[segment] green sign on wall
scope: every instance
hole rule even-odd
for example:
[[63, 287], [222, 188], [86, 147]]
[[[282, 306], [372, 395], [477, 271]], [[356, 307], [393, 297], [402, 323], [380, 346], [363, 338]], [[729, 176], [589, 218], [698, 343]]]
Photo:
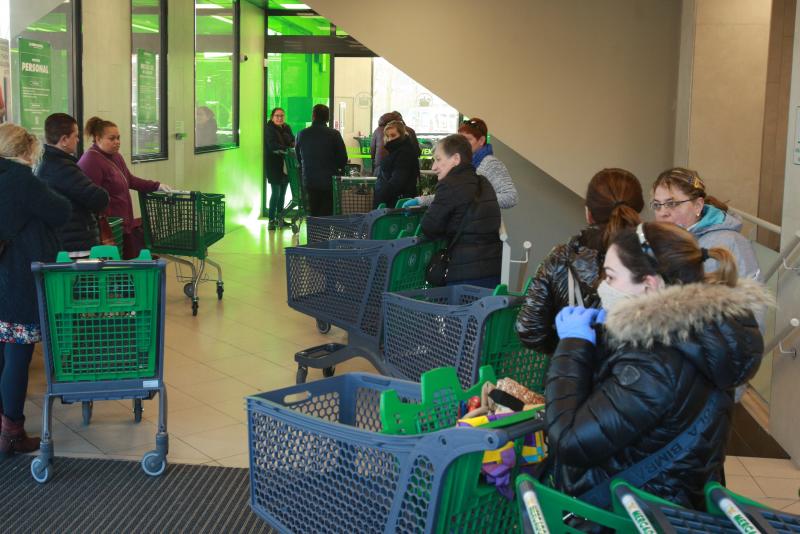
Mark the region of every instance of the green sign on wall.
[[156, 84], [156, 57], [155, 53], [141, 49], [137, 49], [137, 113], [140, 126], [156, 126], [158, 117], [157, 89]]
[[20, 97], [21, 125], [36, 135], [43, 136], [44, 123], [47, 116], [51, 113], [52, 107], [51, 49], [51, 43], [20, 38], [19, 41]]

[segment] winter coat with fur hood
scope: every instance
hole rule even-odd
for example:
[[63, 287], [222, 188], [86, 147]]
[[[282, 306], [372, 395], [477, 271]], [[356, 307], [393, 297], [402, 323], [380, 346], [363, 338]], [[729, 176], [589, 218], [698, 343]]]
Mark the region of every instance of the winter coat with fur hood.
[[720, 479], [733, 404], [732, 389], [752, 378], [761, 361], [764, 343], [752, 311], [771, 302], [768, 293], [758, 282], [742, 279], [736, 288], [701, 283], [670, 287], [622, 302], [609, 312], [598, 348], [581, 338], [563, 338], [552, 358], [546, 380], [546, 418], [550, 454], [554, 457], [556, 485], [570, 495], [579, 496], [663, 448], [697, 419], [714, 390], [722, 390], [723, 401], [712, 416], [704, 419], [691, 445], [665, 462], [664, 469], [643, 486], [645, 490], [683, 506], [702, 507], [704, 483]]

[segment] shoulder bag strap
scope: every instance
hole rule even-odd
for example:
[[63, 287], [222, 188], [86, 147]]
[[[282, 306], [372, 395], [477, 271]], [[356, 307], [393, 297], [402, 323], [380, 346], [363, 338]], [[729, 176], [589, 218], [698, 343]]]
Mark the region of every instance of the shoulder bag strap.
[[460, 238], [468, 220], [478, 203], [482, 190], [479, 178], [477, 185], [475, 196], [468, 207], [463, 216], [456, 233], [450, 241], [447, 246], [448, 251], [455, 245]]
[[571, 265], [567, 262], [568, 290], [568, 300], [569, 306], [584, 306], [584, 302], [579, 283], [574, 276]]

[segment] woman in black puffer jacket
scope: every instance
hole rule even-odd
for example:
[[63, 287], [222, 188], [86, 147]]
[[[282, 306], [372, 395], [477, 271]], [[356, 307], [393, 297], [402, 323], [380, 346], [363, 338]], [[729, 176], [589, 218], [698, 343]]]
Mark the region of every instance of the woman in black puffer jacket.
[[80, 135], [77, 121], [69, 115], [62, 113], [49, 115], [45, 122], [45, 137], [46, 143], [43, 158], [37, 174], [44, 181], [54, 190], [69, 199], [72, 204], [72, 216], [67, 224], [57, 229], [57, 233], [61, 241], [61, 249], [71, 252], [88, 251], [94, 246], [100, 244], [100, 238], [97, 217], [108, 206], [109, 196], [106, 190], [94, 184], [77, 165], [77, 160], [74, 156]]
[[641, 184], [633, 174], [623, 169], [611, 168], [602, 170], [591, 179], [586, 194], [586, 218], [589, 226], [567, 243], [556, 246], [542, 262], [528, 290], [515, 327], [523, 344], [543, 353], [552, 353], [558, 342], [554, 324], [554, 320], [559, 311], [570, 304], [569, 297], [568, 270], [572, 271], [576, 286], [586, 307], [595, 307], [598, 303], [596, 287], [600, 277], [605, 253], [610, 237], [621, 229], [639, 224], [639, 214], [644, 206]]
[[446, 280], [447, 285], [470, 284], [494, 289], [500, 280], [502, 244], [499, 238], [499, 231], [501, 219], [500, 210], [493, 187], [485, 177], [477, 175], [471, 161], [471, 148], [466, 138], [458, 133], [444, 138], [436, 144], [433, 168], [438, 177], [434, 199], [421, 221], [421, 230], [426, 237], [433, 240], [451, 240], [458, 231], [463, 219], [467, 217], [460, 237], [451, 249], [449, 267]]
[[[606, 277], [598, 289], [604, 311], [574, 307], [565, 308], [555, 320], [561, 340], [549, 366], [546, 382], [546, 421], [556, 486], [567, 493], [605, 506], [596, 499], [609, 496], [607, 482], [619, 477], [660, 497], [683, 506], [702, 507], [704, 484], [720, 480], [733, 405], [733, 389], [755, 375], [762, 357], [763, 341], [753, 311], [770, 303], [770, 296], [759, 282], [737, 278], [736, 261], [726, 248], [701, 249], [690, 233], [672, 224], [648, 223], [618, 233], [608, 250], [604, 265]], [[709, 258], [719, 261], [720, 270], [704, 276], [703, 262]], [[649, 458], [653, 469], [643, 468], [639, 462]]]
[[398, 199], [415, 197], [417, 193], [417, 184], [420, 173], [418, 145], [413, 142], [407, 133], [405, 125], [400, 121], [390, 121], [384, 128], [385, 149], [388, 153], [380, 161], [375, 187], [374, 200], [374, 208], [383, 203], [389, 208], [394, 208]]

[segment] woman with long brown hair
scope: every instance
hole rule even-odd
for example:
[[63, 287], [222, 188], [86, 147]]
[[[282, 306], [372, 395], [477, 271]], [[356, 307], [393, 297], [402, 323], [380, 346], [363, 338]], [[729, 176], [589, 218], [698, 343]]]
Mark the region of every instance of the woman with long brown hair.
[[597, 172], [588, 185], [585, 204], [587, 227], [564, 244], [556, 246], [542, 262], [528, 290], [525, 301], [516, 324], [517, 331], [523, 344], [541, 352], [552, 353], [558, 342], [554, 321], [558, 312], [570, 304], [570, 285], [574, 287], [573, 294], [580, 295], [578, 303], [588, 307], [597, 305], [596, 285], [599, 281], [606, 249], [612, 235], [621, 229], [637, 225], [640, 221], [639, 214], [645, 205], [641, 185], [636, 177], [626, 169], [610, 168]]

